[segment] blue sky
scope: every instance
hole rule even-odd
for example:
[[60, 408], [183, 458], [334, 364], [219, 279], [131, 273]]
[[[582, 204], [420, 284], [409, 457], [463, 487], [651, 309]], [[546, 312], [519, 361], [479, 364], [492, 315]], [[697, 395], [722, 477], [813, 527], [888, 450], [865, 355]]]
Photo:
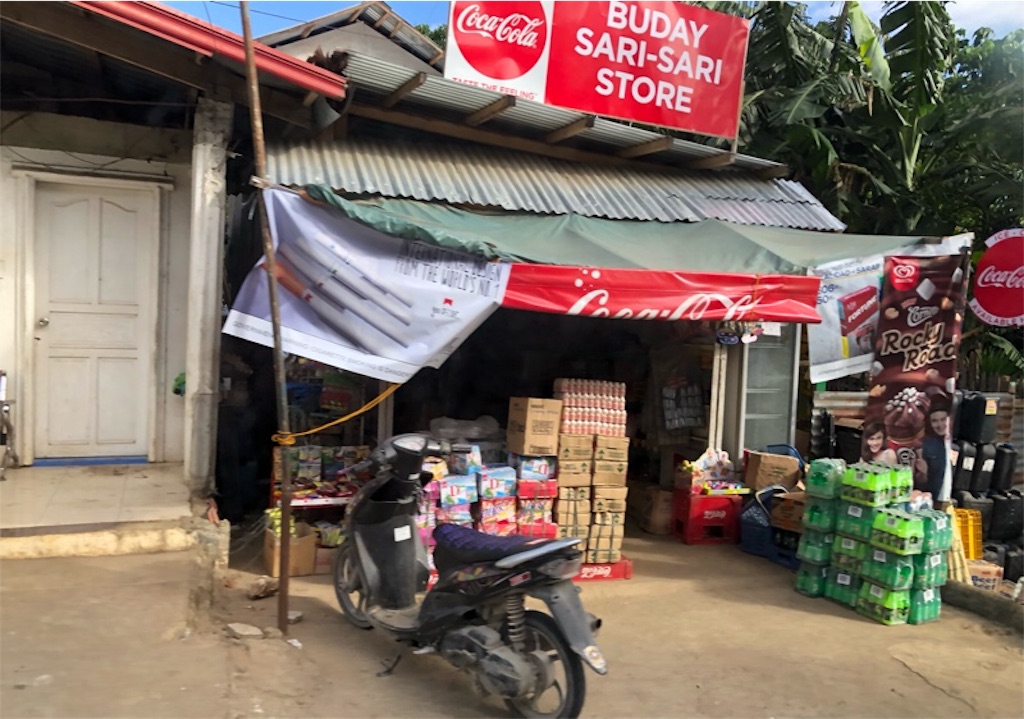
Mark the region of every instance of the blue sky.
[[[250, 3], [251, 19], [254, 35], [259, 36], [338, 11], [357, 4], [356, 0], [339, 2], [295, 0], [257, 0]], [[1024, 0], [960, 0], [949, 5], [951, 16], [957, 25], [971, 32], [981, 26], [992, 27], [999, 37], [1012, 30], [1024, 27]], [[166, 4], [240, 33], [241, 29], [238, 7], [236, 0], [183, 0]], [[388, 4], [409, 23], [435, 25], [447, 23], [448, 3], [434, 0], [392, 0]], [[814, 19], [826, 17], [838, 11], [838, 2], [824, 0], [809, 3], [811, 15]], [[866, 0], [861, 3], [872, 17], [877, 18], [881, 15], [883, 2], [879, 0]]]

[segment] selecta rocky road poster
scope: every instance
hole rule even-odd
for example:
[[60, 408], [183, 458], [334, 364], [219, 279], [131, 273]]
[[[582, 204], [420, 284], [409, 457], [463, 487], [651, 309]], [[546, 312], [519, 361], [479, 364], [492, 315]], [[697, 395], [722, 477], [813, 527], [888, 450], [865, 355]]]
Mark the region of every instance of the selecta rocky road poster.
[[951, 477], [949, 460], [951, 413], [964, 304], [964, 281], [963, 256], [926, 257], [903, 256], [886, 257], [875, 344], [875, 358], [871, 367], [872, 381], [863, 432], [862, 459], [913, 466], [915, 489], [931, 492], [934, 500], [949, 500]]

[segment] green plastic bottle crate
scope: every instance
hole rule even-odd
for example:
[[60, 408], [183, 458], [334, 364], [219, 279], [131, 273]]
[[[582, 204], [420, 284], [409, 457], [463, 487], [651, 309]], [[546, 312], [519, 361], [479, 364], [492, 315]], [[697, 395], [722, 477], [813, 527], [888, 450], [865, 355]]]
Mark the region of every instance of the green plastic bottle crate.
[[833, 557], [837, 554], [849, 556], [857, 560], [863, 560], [868, 556], [870, 549], [870, 545], [866, 542], [847, 537], [837, 536], [834, 541], [833, 548]]
[[841, 459], [824, 458], [811, 460], [806, 485], [806, 494], [810, 497], [825, 499], [833, 499], [838, 498], [843, 477], [846, 470], [846, 463]]
[[877, 548], [903, 555], [921, 554], [924, 537], [924, 521], [920, 516], [899, 510], [888, 508], [878, 513], [874, 519], [871, 537], [871, 545]]
[[883, 465], [859, 463], [848, 468], [845, 472], [840, 492], [841, 499], [866, 506], [881, 507], [889, 504], [891, 491], [891, 471], [887, 471]]
[[909, 618], [910, 600], [910, 592], [906, 590], [898, 591], [893, 591], [864, 580], [861, 586], [857, 601], [857, 611], [866, 616], [887, 625], [905, 624]]
[[921, 590], [945, 585], [948, 578], [948, 562], [946, 552], [935, 552], [911, 556], [914, 567], [914, 577], [911, 589]]
[[830, 562], [831, 566], [843, 572], [858, 576], [860, 575], [861, 571], [862, 560], [850, 555], [838, 553], [835, 550], [833, 544], [833, 553]]
[[836, 532], [842, 535], [866, 541], [870, 540], [874, 519], [880, 510], [876, 508], [861, 505], [846, 501], [841, 501], [838, 506], [836, 518]]
[[912, 591], [910, 597], [910, 604], [908, 622], [915, 625], [939, 620], [941, 613], [941, 597], [939, 588], [930, 588], [921, 590]]
[[796, 579], [796, 591], [809, 597], [819, 597], [824, 596], [829, 567], [827, 565], [823, 565], [807, 562], [802, 562], [797, 572]]
[[890, 504], [909, 502], [913, 491], [913, 471], [911, 467], [901, 465], [889, 466], [890, 472]]
[[804, 507], [803, 520], [803, 526], [807, 529], [825, 532], [833, 532], [836, 528], [838, 500], [808, 497]]
[[930, 510], [921, 510], [915, 513], [923, 519], [924, 525], [924, 536], [922, 546], [923, 553], [948, 551], [952, 547], [954, 527], [949, 515], [942, 511]]
[[861, 564], [861, 575], [865, 580], [894, 591], [907, 590], [911, 588], [914, 576], [914, 563], [911, 557], [907, 557], [875, 548]]
[[853, 608], [857, 605], [858, 597], [862, 581], [860, 577], [843, 571], [831, 566], [828, 571], [828, 575], [825, 586], [825, 597], [848, 607]]
[[825, 533], [807, 529], [801, 536], [798, 547], [797, 556], [801, 561], [823, 564], [828, 564], [831, 557], [835, 535], [831, 533]]

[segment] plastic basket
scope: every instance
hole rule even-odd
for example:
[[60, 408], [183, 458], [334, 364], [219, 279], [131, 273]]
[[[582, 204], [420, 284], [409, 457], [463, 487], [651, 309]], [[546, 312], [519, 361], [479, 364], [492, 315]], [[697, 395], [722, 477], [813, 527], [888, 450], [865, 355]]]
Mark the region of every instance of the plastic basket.
[[956, 508], [955, 513], [960, 538], [964, 548], [965, 557], [969, 560], [980, 560], [983, 556], [982, 529], [982, 516], [980, 510]]

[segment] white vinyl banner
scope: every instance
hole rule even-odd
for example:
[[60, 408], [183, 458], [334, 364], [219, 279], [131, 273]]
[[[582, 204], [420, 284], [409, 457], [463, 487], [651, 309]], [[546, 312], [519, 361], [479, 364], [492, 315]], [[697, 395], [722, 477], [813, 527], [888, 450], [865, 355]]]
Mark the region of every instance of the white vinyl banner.
[[[380, 380], [403, 383], [423, 367], [439, 367], [466, 338], [500, 306], [508, 280], [509, 266], [440, 247], [393, 237], [349, 219], [333, 209], [311, 203], [294, 192], [274, 188], [264, 193], [278, 266], [283, 351]], [[222, 331], [227, 334], [272, 347], [273, 339], [266, 269], [262, 258], [245, 279]]]
[[[809, 270], [807, 274], [822, 278], [816, 306], [822, 322], [807, 327], [811, 383], [823, 382], [871, 370], [874, 359], [875, 333], [879, 317], [879, 297], [884, 264], [884, 255], [877, 255], [831, 262]], [[887, 255], [927, 257], [958, 254], [963, 246], [970, 246], [971, 235], [957, 235], [932, 244], [919, 244], [890, 251]]]

